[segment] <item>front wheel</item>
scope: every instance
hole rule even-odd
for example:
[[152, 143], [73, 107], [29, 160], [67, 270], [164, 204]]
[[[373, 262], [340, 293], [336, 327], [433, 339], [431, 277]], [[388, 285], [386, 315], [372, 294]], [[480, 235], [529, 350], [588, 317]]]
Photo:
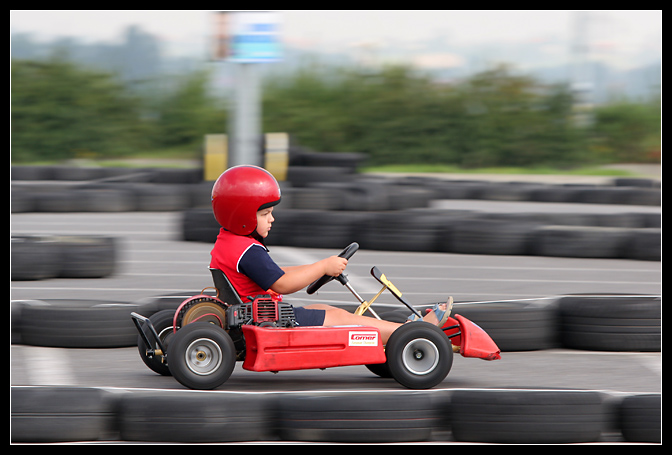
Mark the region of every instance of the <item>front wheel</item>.
[[169, 359], [168, 363], [170, 371], [177, 381], [183, 385], [192, 389], [207, 390], [217, 388], [228, 380], [235, 366], [236, 354], [234, 343], [228, 334], [219, 327], [207, 322], [194, 322], [178, 330], [171, 342]]
[[441, 329], [431, 324], [424, 322], [412, 322], [400, 326], [390, 337], [386, 346], [387, 364], [392, 377], [398, 382], [406, 387], [413, 389], [425, 389], [433, 387], [440, 383], [447, 375], [452, 367], [453, 357], [452, 345]]

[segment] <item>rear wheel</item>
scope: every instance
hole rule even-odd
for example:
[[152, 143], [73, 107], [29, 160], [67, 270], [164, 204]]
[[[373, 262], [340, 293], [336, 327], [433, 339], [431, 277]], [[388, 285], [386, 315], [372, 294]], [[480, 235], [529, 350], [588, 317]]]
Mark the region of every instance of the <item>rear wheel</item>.
[[401, 326], [391, 335], [386, 346], [387, 364], [391, 375], [397, 382], [411, 389], [424, 389], [433, 387], [440, 383], [447, 376], [452, 366], [453, 356], [452, 345], [441, 329], [431, 324], [424, 322], [411, 322]]
[[[167, 309], [158, 312], [149, 317], [150, 320], [166, 350], [168, 349], [168, 344], [173, 335], [173, 324], [174, 310]], [[138, 335], [137, 343], [140, 356], [146, 366], [156, 373], [166, 376], [171, 376], [170, 371], [166, 363], [162, 362], [161, 356], [154, 356], [150, 358], [146, 354], [147, 348], [142, 337]], [[150, 330], [145, 323], [141, 328], [150, 341], [154, 341]], [[154, 344], [153, 349], [159, 349], [158, 343]]]
[[171, 341], [169, 361], [169, 367], [170, 371], [177, 381], [188, 388], [205, 390], [217, 388], [228, 380], [234, 368], [236, 359], [236, 353], [233, 341], [225, 331], [217, 326], [206, 322], [194, 322], [183, 327], [177, 332]]

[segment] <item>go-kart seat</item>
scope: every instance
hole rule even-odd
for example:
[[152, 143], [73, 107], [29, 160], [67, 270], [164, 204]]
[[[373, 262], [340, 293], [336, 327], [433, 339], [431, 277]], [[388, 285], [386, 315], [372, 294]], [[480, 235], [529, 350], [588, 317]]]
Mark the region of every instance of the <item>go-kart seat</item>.
[[209, 268], [212, 275], [214, 284], [218, 292], [219, 299], [230, 305], [241, 304], [243, 303], [238, 294], [222, 270], [214, 268]]

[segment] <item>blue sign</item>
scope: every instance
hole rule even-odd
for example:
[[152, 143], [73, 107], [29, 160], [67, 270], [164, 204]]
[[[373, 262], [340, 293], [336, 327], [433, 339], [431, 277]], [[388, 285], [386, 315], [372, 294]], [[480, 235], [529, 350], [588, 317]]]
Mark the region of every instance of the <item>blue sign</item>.
[[279, 14], [270, 12], [237, 12], [232, 14], [230, 50], [229, 61], [243, 63], [269, 62], [280, 61], [282, 57], [279, 30]]

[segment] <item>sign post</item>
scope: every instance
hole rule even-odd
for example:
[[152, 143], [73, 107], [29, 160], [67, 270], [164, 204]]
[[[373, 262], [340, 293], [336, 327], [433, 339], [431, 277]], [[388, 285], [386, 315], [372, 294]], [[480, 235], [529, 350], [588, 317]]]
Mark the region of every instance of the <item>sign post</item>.
[[214, 35], [213, 57], [220, 60], [224, 58], [234, 64], [234, 97], [229, 125], [228, 167], [243, 164], [264, 165], [262, 154], [263, 148], [263, 139], [261, 131], [261, 90], [257, 63], [277, 62], [281, 60], [281, 50], [279, 38], [279, 14], [273, 12], [246, 11], [242, 12], [217, 12], [215, 18], [216, 31]]

